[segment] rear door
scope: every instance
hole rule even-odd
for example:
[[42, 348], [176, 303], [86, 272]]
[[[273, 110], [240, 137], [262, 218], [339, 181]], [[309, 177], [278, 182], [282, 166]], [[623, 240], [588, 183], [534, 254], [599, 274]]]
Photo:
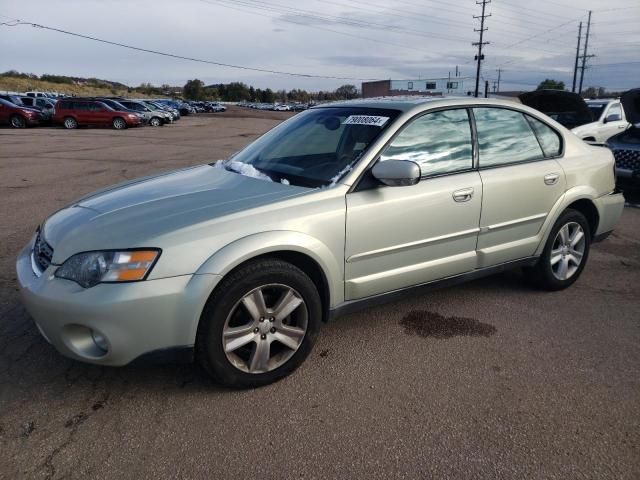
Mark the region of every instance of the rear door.
[[409, 122], [381, 154], [379, 161], [394, 160], [410, 160], [420, 164], [422, 177], [417, 185], [393, 187], [377, 185], [361, 190], [357, 189], [346, 196], [347, 206], [345, 257], [345, 296], [348, 301], [424, 283], [473, 270], [476, 266], [476, 246], [482, 199], [482, 186], [478, 172], [474, 170], [472, 131], [467, 109], [459, 108], [427, 113]]
[[473, 109], [479, 146], [479, 170], [483, 187], [483, 199], [478, 242], [478, 260], [480, 268], [520, 259], [533, 255], [539, 243], [537, 236], [548, 214], [564, 192], [566, 183], [564, 173], [556, 158], [560, 156], [562, 147], [560, 134], [540, 120], [515, 110], [497, 107], [480, 107]]

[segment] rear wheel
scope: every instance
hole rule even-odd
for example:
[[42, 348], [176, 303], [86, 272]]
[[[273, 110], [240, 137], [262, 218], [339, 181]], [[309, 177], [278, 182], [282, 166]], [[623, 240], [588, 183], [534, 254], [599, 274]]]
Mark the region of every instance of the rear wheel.
[[127, 125], [124, 119], [120, 117], [117, 117], [113, 119], [112, 124], [113, 128], [116, 129], [126, 129]]
[[73, 129], [77, 128], [78, 125], [77, 122], [74, 118], [70, 117], [66, 117], [64, 120], [63, 124], [65, 128], [69, 129]]
[[553, 226], [542, 254], [536, 265], [525, 271], [528, 276], [537, 286], [551, 291], [564, 289], [573, 284], [579, 277], [587, 262], [591, 241], [591, 236], [588, 222], [583, 214], [578, 211], [569, 209], [561, 215]]
[[16, 114], [15, 113], [12, 117], [11, 115], [10, 123], [13, 128], [25, 128], [26, 126], [26, 122], [25, 118], [20, 115]]
[[157, 127], [162, 125], [162, 120], [158, 117], [152, 117], [149, 122], [150, 126]]
[[199, 324], [196, 352], [199, 363], [219, 382], [235, 388], [250, 388], [269, 384], [291, 373], [304, 361], [314, 345], [321, 321], [322, 313], [321, 301], [315, 285], [305, 273], [291, 264], [275, 259], [265, 259], [241, 267], [223, 280], [206, 304]]

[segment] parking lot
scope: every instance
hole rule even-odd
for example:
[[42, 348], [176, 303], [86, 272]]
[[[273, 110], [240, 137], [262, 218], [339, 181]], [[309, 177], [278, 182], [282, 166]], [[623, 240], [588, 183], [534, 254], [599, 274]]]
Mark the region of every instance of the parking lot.
[[191, 365], [157, 365], [108, 368], [85, 365], [60, 356], [40, 335], [19, 302], [14, 270], [14, 257], [46, 216], [83, 194], [114, 183], [155, 172], [223, 159], [287, 117], [290, 112], [267, 112], [231, 107], [226, 113], [185, 117], [172, 126], [123, 130], [45, 128], [20, 130], [0, 129], [0, 451], [0, 478], [305, 478], [640, 479], [640, 209], [628, 207], [612, 237], [593, 247], [585, 273], [571, 289], [551, 294], [532, 290], [515, 271], [349, 315], [325, 325], [311, 357], [290, 378], [251, 392], [221, 389]]

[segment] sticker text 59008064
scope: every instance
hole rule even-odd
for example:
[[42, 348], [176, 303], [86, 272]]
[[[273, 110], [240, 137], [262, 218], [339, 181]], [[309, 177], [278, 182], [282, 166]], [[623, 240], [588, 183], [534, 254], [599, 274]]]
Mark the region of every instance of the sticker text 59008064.
[[349, 125], [366, 125], [382, 127], [389, 119], [389, 117], [380, 116], [362, 115], [350, 115], [342, 124]]

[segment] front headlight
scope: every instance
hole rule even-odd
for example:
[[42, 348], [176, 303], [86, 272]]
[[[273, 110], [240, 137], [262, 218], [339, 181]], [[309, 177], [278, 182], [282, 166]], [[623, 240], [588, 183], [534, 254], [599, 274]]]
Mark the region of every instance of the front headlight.
[[61, 267], [54, 272], [56, 277], [74, 281], [86, 289], [101, 283], [128, 282], [144, 280], [150, 272], [160, 255], [160, 250], [152, 249], [116, 251], [102, 251], [81, 253], [74, 255], [65, 261]]

